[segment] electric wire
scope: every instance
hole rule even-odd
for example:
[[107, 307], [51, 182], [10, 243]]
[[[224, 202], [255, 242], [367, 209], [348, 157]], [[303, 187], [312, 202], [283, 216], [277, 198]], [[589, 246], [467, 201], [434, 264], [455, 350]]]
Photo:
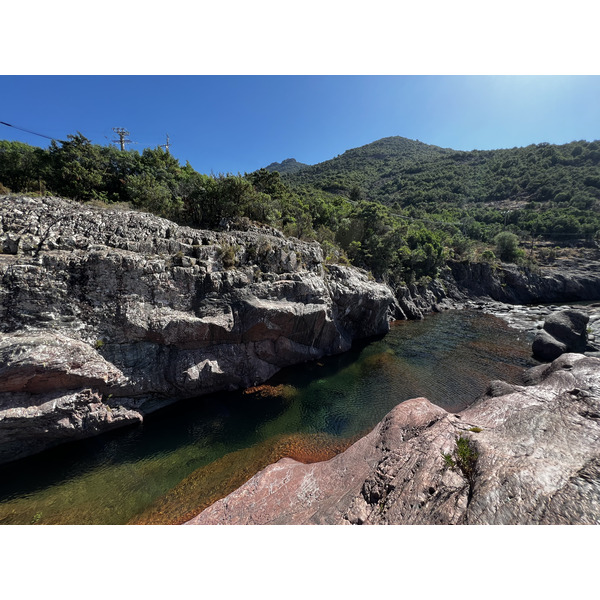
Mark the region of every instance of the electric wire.
[[7, 123], [3, 121], [0, 121], [0, 124], [13, 128], [41, 137], [52, 140], [57, 139], [52, 137], [46, 135], [35, 132], [31, 130], [20, 127]]

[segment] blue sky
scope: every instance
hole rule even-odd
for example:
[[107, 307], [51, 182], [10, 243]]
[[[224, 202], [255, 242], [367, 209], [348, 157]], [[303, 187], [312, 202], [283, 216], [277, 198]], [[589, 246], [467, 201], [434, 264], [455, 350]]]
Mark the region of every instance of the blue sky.
[[[347, 150], [388, 136], [399, 135], [431, 144], [463, 150], [505, 148], [543, 142], [564, 143], [579, 139], [600, 140], [600, 76], [173, 76], [0, 76], [0, 121], [60, 139], [79, 131], [97, 144], [107, 144], [116, 137], [111, 128], [125, 127], [135, 143], [127, 147], [139, 150], [164, 144], [169, 133], [172, 153], [183, 165], [187, 159], [199, 172], [250, 172], [270, 163], [292, 157], [309, 164], [325, 161]], [[46, 147], [48, 140], [1, 125], [0, 139], [17, 140]]]

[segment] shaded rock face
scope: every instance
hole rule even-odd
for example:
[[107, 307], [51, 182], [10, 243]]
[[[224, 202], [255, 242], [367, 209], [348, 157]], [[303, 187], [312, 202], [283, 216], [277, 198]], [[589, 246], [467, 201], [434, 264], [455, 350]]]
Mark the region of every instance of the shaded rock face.
[[542, 361], [551, 361], [568, 352], [585, 352], [587, 347], [587, 325], [590, 317], [583, 311], [571, 309], [556, 312], [547, 317], [543, 326], [543, 330], [536, 334], [532, 347], [534, 357]]
[[[215, 391], [246, 387], [265, 381], [281, 367], [348, 350], [354, 339], [386, 333], [397, 306], [390, 288], [369, 280], [365, 272], [343, 266], [325, 266], [319, 245], [286, 238], [269, 227], [222, 233], [180, 227], [167, 220], [134, 211], [103, 210], [55, 198], [0, 197], [0, 334], [0, 462], [23, 456], [47, 445], [143, 418], [143, 414], [177, 398], [197, 396]], [[92, 412], [106, 415], [85, 428], [64, 403], [50, 411], [49, 398], [68, 391], [101, 406]], [[65, 414], [74, 425], [74, 432], [62, 425]]]
[[458, 289], [472, 296], [490, 297], [497, 301], [513, 304], [524, 304], [570, 302], [600, 299], [600, 263], [563, 267], [541, 267], [535, 271], [507, 264], [496, 267], [486, 263], [472, 263], [452, 261], [449, 264], [451, 271], [451, 277]]
[[465, 296], [459, 292], [454, 282], [448, 278], [447, 272], [445, 279], [441, 279], [433, 280], [423, 285], [412, 284], [404, 286], [400, 286], [395, 289], [395, 292], [399, 307], [397, 318], [404, 319], [423, 319], [426, 314], [433, 312], [438, 312], [457, 307], [456, 300], [464, 300]]
[[589, 262], [571, 263], [562, 266], [540, 267], [535, 270], [510, 264], [491, 265], [487, 263], [478, 263], [451, 261], [441, 270], [439, 278], [425, 283], [399, 286], [395, 289], [398, 305], [397, 318], [421, 319], [428, 313], [454, 308], [477, 308], [489, 312], [504, 311], [507, 306], [574, 302], [600, 300], [600, 262], [593, 260]]
[[345, 452], [326, 462], [305, 465], [286, 458], [264, 469], [235, 492], [212, 505], [188, 523], [199, 524], [600, 524], [600, 359], [577, 354], [564, 354], [551, 364], [537, 366], [527, 372], [528, 386], [516, 386], [493, 381], [487, 394], [461, 413], [451, 415], [422, 397], [404, 402], [391, 411], [371, 433], [358, 441]]

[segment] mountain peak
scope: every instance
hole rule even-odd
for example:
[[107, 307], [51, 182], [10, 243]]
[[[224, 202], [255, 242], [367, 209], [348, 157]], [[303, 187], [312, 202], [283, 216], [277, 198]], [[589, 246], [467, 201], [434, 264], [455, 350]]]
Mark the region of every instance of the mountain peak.
[[311, 165], [299, 162], [294, 158], [287, 158], [280, 163], [274, 162], [264, 168], [269, 172], [273, 172], [277, 171], [281, 174], [288, 173], [294, 173]]

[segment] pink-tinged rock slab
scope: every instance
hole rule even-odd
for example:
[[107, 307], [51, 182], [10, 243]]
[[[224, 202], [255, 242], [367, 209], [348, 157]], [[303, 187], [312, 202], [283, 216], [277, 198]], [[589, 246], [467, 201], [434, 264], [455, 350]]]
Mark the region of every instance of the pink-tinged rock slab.
[[[397, 406], [367, 435], [343, 453], [328, 461], [305, 465], [286, 458], [266, 468], [233, 493], [209, 507], [188, 523], [193, 524], [600, 524], [600, 359], [577, 354], [565, 354], [550, 364], [533, 368], [527, 374], [530, 386], [513, 386], [500, 382], [492, 382], [487, 393], [472, 406], [458, 414], [450, 414], [423, 398], [409, 400]], [[461, 462], [457, 442], [462, 437], [476, 456], [468, 469]]]
[[193, 524], [288, 524], [311, 523], [329, 524], [349, 521], [344, 513], [355, 497], [359, 495], [366, 480], [376, 467], [384, 453], [399, 445], [419, 431], [449, 416], [446, 411], [423, 398], [418, 398], [400, 404], [370, 433], [351, 446], [348, 450], [328, 461], [307, 465], [285, 458], [263, 470], [236, 491], [213, 505], [188, 523]]

